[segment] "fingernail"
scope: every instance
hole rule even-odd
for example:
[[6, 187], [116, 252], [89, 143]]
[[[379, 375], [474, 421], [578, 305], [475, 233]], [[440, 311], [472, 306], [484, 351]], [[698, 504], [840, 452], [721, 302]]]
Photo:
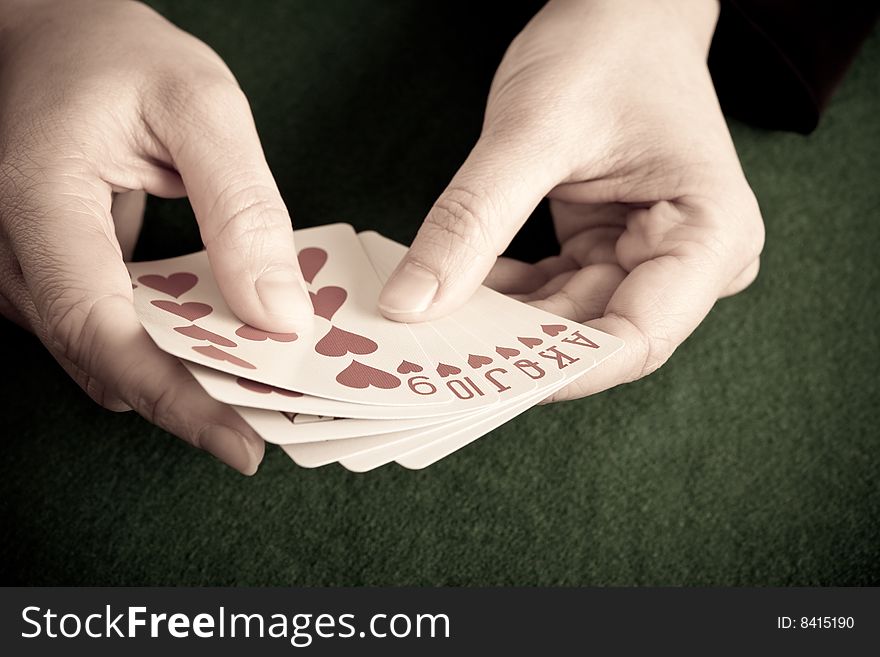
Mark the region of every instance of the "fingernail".
[[199, 437], [199, 446], [222, 462], [246, 475], [253, 475], [257, 470], [260, 460], [255, 452], [256, 449], [244, 435], [227, 427], [216, 425], [212, 425], [203, 429]]
[[439, 282], [436, 276], [428, 270], [412, 263], [408, 262], [387, 282], [379, 298], [379, 305], [381, 309], [390, 313], [417, 313], [425, 311], [430, 307], [439, 288]]
[[302, 324], [304, 320], [302, 308], [304, 300], [308, 298], [303, 284], [299, 276], [292, 271], [278, 270], [269, 272], [260, 277], [255, 284], [256, 291], [266, 313], [293, 323]]

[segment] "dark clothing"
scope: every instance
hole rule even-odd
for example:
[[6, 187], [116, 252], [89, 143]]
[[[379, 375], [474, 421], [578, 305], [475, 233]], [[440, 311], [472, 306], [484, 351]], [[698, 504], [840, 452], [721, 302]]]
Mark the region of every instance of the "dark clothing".
[[725, 112], [760, 127], [808, 133], [816, 128], [820, 116], [864, 40], [869, 34], [880, 12], [880, 3], [874, 0], [723, 0], [718, 24], [710, 53], [709, 62], [719, 99]]

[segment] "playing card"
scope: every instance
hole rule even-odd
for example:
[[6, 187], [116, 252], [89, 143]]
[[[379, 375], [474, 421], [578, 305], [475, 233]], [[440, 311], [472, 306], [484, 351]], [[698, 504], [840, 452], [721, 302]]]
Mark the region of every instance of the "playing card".
[[[192, 374], [213, 398], [234, 405], [342, 417], [380, 419], [429, 417], [459, 415], [493, 404], [499, 397], [494, 388], [478, 383], [479, 379], [465, 363], [462, 357], [435, 331], [426, 324], [411, 327], [420, 338], [419, 342], [427, 352], [433, 373], [454, 397], [452, 405], [416, 407], [367, 406], [319, 398], [277, 388], [241, 377], [235, 377], [191, 363], [186, 363]], [[396, 370], [417, 393], [427, 394], [432, 392], [434, 385], [424, 373], [422, 366], [404, 360]], [[399, 428], [413, 426], [412, 422]]]
[[350, 226], [339, 224], [296, 232], [300, 264], [316, 310], [312, 330], [297, 334], [269, 334], [241, 324], [227, 308], [214, 284], [205, 254], [131, 266], [136, 307], [148, 331], [160, 347], [180, 358], [212, 397], [231, 404], [267, 441], [277, 443], [300, 465], [311, 468], [337, 460], [350, 470], [365, 471], [394, 460], [409, 468], [423, 468], [485, 434], [573, 380], [619, 348], [621, 341], [481, 287], [460, 310], [433, 322], [408, 325], [388, 321], [376, 311], [379, 290], [407, 248], [371, 232], [355, 236]]
[[[466, 347], [468, 364], [488, 377], [505, 401], [519, 394], [505, 394], [515, 374], [524, 375], [536, 383], [532, 388], [550, 386], [564, 378], [578, 375], [594, 364], [598, 353], [610, 349], [613, 353], [623, 342], [614, 337], [553, 315], [533, 306], [512, 299], [482, 285], [466, 304], [446, 317], [445, 321], [452, 321], [479, 337], [489, 347], [472, 351]], [[379, 263], [377, 270], [392, 271], [406, 251], [405, 247], [369, 230], [358, 235], [372, 262]]]
[[[471, 359], [474, 365], [492, 365], [494, 360], [506, 364], [506, 369], [495, 374], [504, 378], [498, 381], [515, 382], [518, 377], [532, 382], [532, 393], [511, 395], [505, 403], [461, 420], [446, 418], [443, 423], [420, 429], [395, 431], [386, 434], [322, 443], [289, 445], [284, 450], [299, 464], [306, 467], [314, 467], [338, 460], [349, 469], [360, 471], [368, 470], [410, 453], [431, 446], [438, 452], [451, 452], [527, 409], [575, 377], [575, 369], [570, 380], [563, 372], [566, 366], [558, 369], [535, 367], [534, 362], [528, 365], [520, 362], [520, 367], [511, 366], [507, 361], [520, 356], [519, 349], [499, 345], [495, 350], [485, 350]], [[493, 293], [488, 295], [480, 290], [476, 304], [472, 302], [443, 320], [446, 326], [459, 322], [504, 341], [524, 347], [540, 346], [541, 340], [506, 337], [506, 330], [487, 318], [500, 316], [503, 327], [527, 326], [518, 318], [535, 310], [539, 322], [565, 321]], [[374, 233], [361, 233], [360, 237], [382, 280], [395, 266], [405, 248]], [[594, 358], [580, 359], [577, 369], [581, 373], [615, 350], [619, 341], [607, 336]], [[544, 324], [553, 333], [560, 325]], [[536, 394], [536, 381], [542, 381]], [[548, 335], [548, 349], [552, 346]]]
[[[357, 472], [365, 472], [394, 461], [410, 469], [420, 469], [428, 466], [483, 436], [524, 412], [571, 381], [567, 379], [524, 399], [517, 399], [488, 411], [482, 412], [464, 422], [456, 421], [445, 423], [441, 432], [432, 427], [396, 433], [380, 445], [378, 440], [373, 444], [349, 445], [348, 455], [338, 457], [339, 462], [348, 469]], [[337, 449], [334, 453], [341, 454], [343, 449]]]
[[[620, 341], [616, 339], [604, 341], [593, 364], [582, 367], [580, 372], [568, 377], [525, 398], [519, 398], [474, 415], [466, 420], [452, 420], [436, 426], [397, 432], [386, 436], [384, 443], [380, 440], [384, 436], [374, 436], [370, 439], [358, 439], [362, 442], [343, 441], [332, 450], [344, 467], [357, 472], [364, 472], [393, 461], [411, 469], [420, 469], [432, 464], [482, 436], [530, 408], [585, 373], [590, 369], [615, 353], [621, 347]], [[301, 459], [311, 457], [312, 453], [296, 454]]]
[[[345, 418], [376, 419], [452, 417], [466, 413], [450, 404], [436, 404], [397, 406], [367, 405], [321, 398], [272, 386], [239, 376], [235, 376], [200, 365], [184, 361], [184, 365], [212, 398], [230, 405], [269, 410]], [[414, 380], [412, 385], [418, 385], [421, 380]]]
[[[481, 299], [476, 299], [447, 316], [428, 322], [408, 325], [423, 345], [429, 340], [424, 336], [433, 331], [439, 334], [457, 351], [472, 373], [471, 380], [477, 381], [480, 388], [494, 391], [503, 401], [535, 391], [539, 384], [548, 385], [562, 376], [527, 366], [522, 359], [509, 363], [514, 351], [495, 347], [493, 342], [506, 332], [509, 319], [505, 312], [496, 314], [481, 304]], [[406, 251], [405, 247], [372, 231], [357, 234], [382, 283], [386, 281]]]
[[[431, 434], [426, 431], [419, 440], [407, 445], [401, 443], [401, 447], [411, 446], [413, 449], [406, 451], [397, 450], [393, 459], [399, 464], [410, 469], [420, 469], [430, 465], [479, 438], [561, 389], [606, 359], [610, 357], [622, 347], [622, 340], [593, 337], [602, 341], [603, 345], [595, 355], [595, 363], [579, 374], [564, 380], [523, 401], [515, 401], [495, 413], [490, 411], [481, 413], [465, 426], [460, 421], [454, 424], [462, 429], [454, 433], [450, 430], [435, 440], [431, 440]], [[363, 467], [365, 463], [350, 462], [344, 465], [351, 468]]]
[[[337, 461], [347, 464], [349, 459], [376, 452], [380, 455], [377, 465], [359, 470], [357, 461], [352, 460], [353, 466], [347, 468], [353, 471], [365, 471], [392, 461], [397, 453], [394, 448], [413, 440], [419, 433], [408, 430], [343, 439], [284, 444], [280, 446], [300, 467], [313, 468], [323, 466]], [[445, 423], [434, 426], [446, 427]], [[481, 412], [475, 415], [481, 416], [486, 412]], [[384, 454], [392, 454], [386, 458]], [[415, 448], [411, 447], [406, 452]]]
[[308, 335], [266, 333], [241, 323], [228, 309], [213, 279], [205, 252], [149, 263], [133, 263], [128, 266], [135, 284], [134, 295], [135, 308], [145, 328], [160, 348], [180, 358], [265, 384], [320, 397], [360, 404], [407, 406], [450, 403], [453, 396], [436, 372], [425, 370], [418, 380], [425, 385], [414, 385], [396, 371], [404, 362], [426, 367], [426, 356], [405, 325], [387, 321], [376, 309], [381, 284], [350, 225], [336, 224], [296, 231], [301, 267], [310, 286], [315, 313], [313, 325]]
[[[490, 316], [503, 316], [505, 328], [513, 329], [514, 341], [507, 337], [505, 346], [497, 346], [495, 352], [507, 360], [518, 358], [519, 370], [538, 377], [538, 372], [547, 370], [555, 375], [549, 384], [545, 376], [538, 391], [525, 398], [515, 397], [500, 406], [477, 414], [462, 421], [453, 420], [437, 426], [360, 439], [342, 441], [330, 450], [305, 447], [290, 455], [297, 460], [312, 462], [325, 459], [332, 453], [345, 467], [357, 471], [365, 471], [396, 459], [407, 467], [424, 467], [476, 439], [540, 401], [587, 371], [623, 346], [619, 339], [551, 315], [481, 287], [469, 305], [464, 307], [487, 309]], [[359, 235], [373, 262], [384, 259], [386, 267], [405, 253], [405, 248], [375, 234], [363, 234]], [[527, 353], [524, 359], [522, 347], [538, 351]], [[451, 316], [459, 321], [461, 310]], [[533, 329], [537, 321], [540, 332]]]
[[426, 427], [443, 420], [439, 418], [419, 418], [384, 420], [370, 420], [328, 417], [294, 413], [290, 413], [234, 406], [233, 407], [252, 428], [267, 442], [282, 445], [319, 441], [334, 442], [346, 438], [369, 436], [382, 433]]

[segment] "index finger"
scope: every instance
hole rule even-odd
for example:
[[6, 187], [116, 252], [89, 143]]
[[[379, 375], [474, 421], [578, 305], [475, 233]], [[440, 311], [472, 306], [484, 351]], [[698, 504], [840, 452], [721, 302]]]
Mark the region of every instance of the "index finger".
[[178, 95], [175, 114], [164, 108], [152, 109], [152, 128], [162, 141], [183, 181], [201, 231], [214, 275], [227, 303], [236, 315], [246, 323], [268, 331], [287, 332], [302, 329], [312, 321], [313, 309], [297, 262], [291, 219], [265, 158], [246, 98], [234, 81], [221, 78], [188, 86], [181, 84], [169, 93]]

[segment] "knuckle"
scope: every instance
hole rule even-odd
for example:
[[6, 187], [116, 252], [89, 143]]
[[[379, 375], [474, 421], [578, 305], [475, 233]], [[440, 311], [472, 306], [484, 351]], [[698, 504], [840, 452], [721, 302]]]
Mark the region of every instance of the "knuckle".
[[526, 75], [511, 75], [503, 71], [507, 65], [505, 61], [516, 46], [515, 41], [502, 61], [490, 88], [484, 123], [479, 140], [498, 147], [510, 149], [512, 153], [548, 153], [556, 151], [566, 142], [560, 126], [568, 123], [574, 107], [571, 96], [548, 92], [546, 80]]
[[743, 291], [753, 284], [756, 280], [760, 271], [760, 258], [756, 258], [753, 262], [748, 265], [738, 276], [734, 278], [726, 288], [722, 291], [722, 296], [731, 296], [739, 293]]
[[232, 247], [248, 256], [260, 256], [267, 249], [278, 245], [278, 228], [285, 229], [291, 224], [287, 212], [279, 200], [275, 199], [271, 189], [259, 185], [248, 185], [236, 191], [228, 191], [220, 196], [208, 214], [212, 216], [220, 215], [220, 221], [206, 222], [203, 231], [203, 239], [207, 248], [218, 245], [225, 247]]
[[195, 131], [199, 134], [216, 127], [228, 126], [230, 116], [239, 116], [249, 112], [249, 105], [244, 93], [229, 73], [220, 67], [206, 71], [201, 68], [183, 73], [178, 71], [158, 76], [146, 97], [147, 117], [159, 117], [157, 121], [148, 121], [149, 125], [165, 142], [178, 149], [182, 147], [191, 132]]
[[675, 344], [666, 334], [661, 331], [648, 332], [641, 328], [638, 323], [627, 317], [618, 313], [609, 313], [609, 315], [626, 325], [635, 336], [633, 351], [634, 355], [634, 365], [630, 370], [631, 375], [627, 381], [634, 381], [642, 378], [656, 371], [668, 361], [675, 349]]
[[161, 426], [167, 426], [174, 415], [177, 397], [177, 386], [162, 386], [156, 395], [147, 396], [140, 390], [134, 391], [136, 401], [135, 406], [140, 414], [151, 423]]
[[111, 294], [95, 299], [84, 291], [64, 286], [61, 271], [56, 267], [53, 271], [47, 274], [43, 284], [48, 286], [47, 291], [42, 296], [40, 314], [47, 337], [62, 356], [75, 364], [86, 373], [96, 372], [98, 360], [104, 355], [101, 343], [110, 322], [114, 314], [111, 305], [121, 300], [128, 303], [122, 296]]
[[760, 272], [761, 268], [761, 260], [760, 256], [755, 259], [752, 265], [751, 272], [751, 276], [750, 283], [754, 281], [758, 276]]
[[95, 377], [87, 372], [82, 372], [82, 377], [81, 386], [92, 400], [107, 410], [114, 412], [124, 412], [131, 409], [123, 402], [100, 381]]
[[583, 321], [591, 318], [592, 313], [585, 303], [563, 287], [554, 294], [554, 301], [565, 309], [561, 314], [576, 321]]
[[760, 272], [760, 258], [756, 258], [752, 265], [751, 264], [749, 268], [745, 277], [743, 281], [742, 280], [743, 285], [742, 289], [745, 289], [752, 285], [756, 280]]
[[[192, 411], [185, 402], [188, 392], [187, 387], [199, 385], [193, 380], [176, 379], [166, 380], [162, 386], [141, 386], [138, 379], [128, 384], [130, 402], [133, 408], [148, 421], [176, 435], [185, 441], [198, 447], [197, 437], [192, 428], [192, 420], [188, 416]], [[138, 373], [133, 373], [136, 378]]]
[[116, 412], [131, 410], [120, 398], [118, 385], [108, 385], [105, 368], [100, 367], [100, 360], [106, 356], [102, 349], [102, 335], [109, 313], [98, 308], [106, 304], [106, 300], [90, 301], [84, 296], [78, 299], [58, 296], [49, 303], [40, 330], [43, 339], [68, 372], [93, 401], [108, 410]]
[[161, 98], [174, 106], [201, 113], [208, 112], [218, 104], [225, 105], [240, 101], [244, 96], [237, 84], [231, 78], [220, 72], [187, 71], [182, 73], [178, 72], [160, 77], [158, 89]]
[[423, 236], [431, 241], [459, 251], [463, 248], [477, 255], [491, 254], [496, 255], [488, 219], [489, 213], [486, 202], [480, 195], [462, 188], [453, 188], [446, 191], [434, 204], [423, 226]]
[[221, 110], [220, 115], [224, 116], [230, 109], [237, 111], [249, 108], [249, 104], [243, 91], [232, 78], [222, 74], [215, 74], [192, 82], [189, 86], [190, 95], [186, 98], [193, 103], [199, 110], [210, 117], [214, 109]]
[[656, 371], [668, 361], [674, 351], [674, 347], [671, 340], [665, 337], [651, 336], [646, 336], [644, 351], [645, 355], [638, 378], [642, 378]]
[[749, 256], [754, 259], [758, 259], [763, 251], [765, 245], [766, 235], [764, 224], [759, 215], [757, 220], [753, 222], [748, 231], [748, 236], [747, 251]]
[[757, 259], [762, 252], [765, 244], [766, 234], [762, 214], [757, 199], [749, 188], [741, 211], [740, 236], [740, 248], [746, 263]]
[[85, 299], [71, 299], [69, 294], [49, 296], [45, 302], [42, 317], [46, 331], [55, 346], [64, 357], [81, 366], [83, 365], [83, 356], [89, 352], [89, 346], [84, 338], [85, 326], [92, 311]]

